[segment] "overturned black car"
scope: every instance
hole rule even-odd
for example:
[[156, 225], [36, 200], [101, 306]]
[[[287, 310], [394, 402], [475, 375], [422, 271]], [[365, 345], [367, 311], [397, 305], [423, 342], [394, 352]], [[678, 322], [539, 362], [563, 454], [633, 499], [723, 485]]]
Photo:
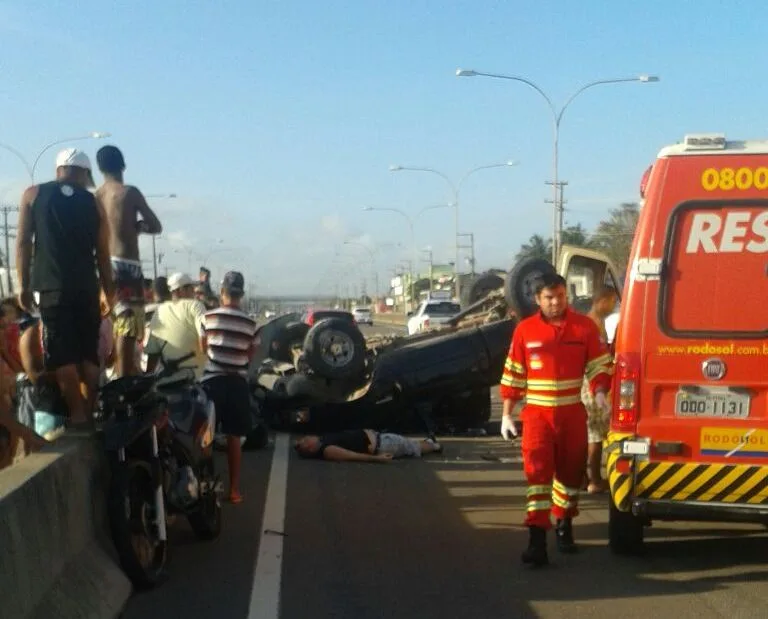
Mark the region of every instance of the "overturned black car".
[[[353, 322], [336, 318], [322, 319], [310, 327], [296, 314], [283, 315], [262, 325], [258, 333], [260, 352], [251, 365], [250, 379], [254, 395], [266, 423], [276, 429], [312, 433], [364, 427], [406, 433], [455, 433], [483, 427], [491, 417], [491, 391], [500, 381], [511, 337], [518, 320], [536, 311], [532, 285], [541, 273], [556, 271], [548, 261], [535, 259], [522, 261], [508, 273], [506, 279], [477, 278], [469, 294], [464, 294], [464, 309], [446, 323], [413, 336], [371, 336], [366, 339]], [[564, 246], [559, 272], [579, 283], [589, 279], [592, 287], [606, 283], [617, 286], [614, 268], [598, 253]]]

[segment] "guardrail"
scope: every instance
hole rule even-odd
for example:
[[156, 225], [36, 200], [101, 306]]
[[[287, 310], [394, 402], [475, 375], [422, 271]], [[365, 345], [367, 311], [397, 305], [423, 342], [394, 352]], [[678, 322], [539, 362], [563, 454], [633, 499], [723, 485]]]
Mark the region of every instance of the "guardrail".
[[14, 466], [0, 471], [0, 558], [0, 597], [3, 617], [24, 618], [74, 617], [100, 619], [118, 617], [131, 592], [131, 584], [121, 570], [115, 557], [106, 514], [109, 468], [100, 441], [91, 437], [65, 435], [49, 446], [28, 456]]
[[407, 323], [408, 317], [404, 314], [386, 312], [388, 313], [379, 313], [373, 314], [373, 318], [374, 324], [378, 323], [405, 326]]

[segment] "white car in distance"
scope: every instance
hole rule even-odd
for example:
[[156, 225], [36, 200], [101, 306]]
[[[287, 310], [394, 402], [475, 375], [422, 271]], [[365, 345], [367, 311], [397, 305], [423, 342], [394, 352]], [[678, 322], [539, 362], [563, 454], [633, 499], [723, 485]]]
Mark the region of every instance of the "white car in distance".
[[352, 311], [352, 315], [354, 319], [357, 324], [364, 324], [372, 326], [373, 322], [372, 313], [369, 308], [354, 308]]
[[460, 308], [459, 304], [445, 300], [428, 300], [421, 303], [417, 309], [409, 318], [407, 324], [408, 334], [411, 335], [422, 332], [435, 325], [443, 324], [460, 312]]

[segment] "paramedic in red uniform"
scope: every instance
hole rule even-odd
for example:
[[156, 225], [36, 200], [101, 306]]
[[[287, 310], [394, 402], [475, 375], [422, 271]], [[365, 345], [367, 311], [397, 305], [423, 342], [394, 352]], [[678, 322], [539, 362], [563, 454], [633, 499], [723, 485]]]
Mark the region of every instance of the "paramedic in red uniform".
[[506, 440], [517, 434], [512, 418], [512, 412], [516, 404], [524, 398], [525, 402], [521, 415], [523, 428], [522, 445], [524, 468], [527, 479], [527, 516], [525, 521], [530, 533], [530, 542], [522, 557], [524, 563], [540, 566], [548, 563], [546, 535], [551, 526], [550, 513], [555, 517], [557, 547], [562, 552], [571, 553], [577, 551], [572, 532], [572, 518], [578, 514], [578, 494], [584, 478], [587, 449], [586, 413], [580, 395], [583, 378], [588, 377], [597, 406], [608, 412], [607, 394], [610, 388], [611, 372], [610, 357], [594, 322], [590, 319], [569, 309], [566, 294], [566, 282], [562, 276], [552, 273], [543, 275], [536, 284], [536, 299], [540, 312], [519, 322], [514, 332], [500, 387], [503, 402], [502, 435]]

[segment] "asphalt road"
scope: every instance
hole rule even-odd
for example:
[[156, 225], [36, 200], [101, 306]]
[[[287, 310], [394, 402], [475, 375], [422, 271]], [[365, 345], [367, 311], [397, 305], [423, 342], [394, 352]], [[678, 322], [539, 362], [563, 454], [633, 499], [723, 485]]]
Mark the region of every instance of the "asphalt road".
[[584, 550], [576, 556], [558, 556], [551, 547], [552, 567], [534, 572], [520, 566], [519, 556], [528, 538], [522, 526], [525, 487], [517, 447], [493, 436], [444, 439], [445, 453], [418, 461], [402, 461], [389, 464], [340, 464], [299, 460], [291, 451], [286, 437], [278, 437], [267, 450], [244, 455], [245, 502], [238, 506], [224, 505], [225, 528], [218, 542], [198, 543], [182, 520], [171, 529], [172, 549], [169, 580], [155, 591], [135, 595], [126, 608], [125, 619], [184, 616], [205, 619], [401, 618], [406, 619], [504, 617], [515, 618], [684, 617], [765, 617], [768, 600], [768, 541], [761, 528], [657, 523], [648, 533], [649, 555], [641, 559], [616, 558], [606, 549], [606, 498], [584, 498], [576, 532]]

